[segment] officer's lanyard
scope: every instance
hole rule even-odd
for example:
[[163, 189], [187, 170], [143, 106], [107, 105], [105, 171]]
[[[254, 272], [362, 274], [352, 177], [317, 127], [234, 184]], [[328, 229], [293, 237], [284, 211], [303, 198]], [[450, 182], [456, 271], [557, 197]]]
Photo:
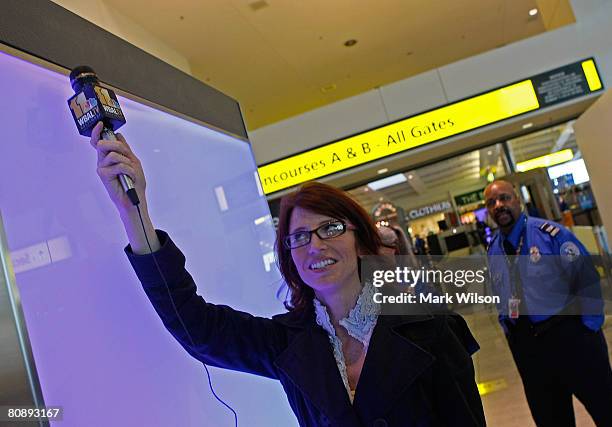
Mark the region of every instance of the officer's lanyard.
[[[515, 254], [511, 255], [514, 258], [510, 259], [508, 253], [507, 255], [504, 247], [504, 255], [509, 266], [512, 264], [516, 264], [518, 258], [517, 258], [520, 254], [524, 241], [525, 230], [523, 230], [523, 231], [520, 238], [518, 246], [516, 249]], [[503, 247], [503, 242], [502, 244], [502, 249]]]
[[[527, 216], [525, 216], [523, 229], [520, 238], [519, 243], [514, 255], [510, 257], [506, 252], [502, 241], [502, 247], [509, 271], [510, 276], [510, 283], [512, 298], [518, 297], [518, 290], [516, 285], [520, 279], [520, 272], [516, 270], [518, 262], [520, 258], [519, 256], [521, 252], [524, 243], [526, 231]], [[517, 277], [514, 278], [515, 272]]]

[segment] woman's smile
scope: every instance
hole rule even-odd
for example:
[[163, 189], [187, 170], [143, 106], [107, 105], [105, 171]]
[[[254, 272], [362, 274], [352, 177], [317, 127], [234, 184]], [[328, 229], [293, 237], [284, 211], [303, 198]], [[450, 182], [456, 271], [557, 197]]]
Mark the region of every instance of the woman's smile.
[[[329, 287], [344, 286], [355, 281], [360, 282], [357, 270], [357, 261], [358, 257], [356, 240], [353, 231], [348, 231], [332, 238], [321, 238], [316, 232], [311, 234], [309, 243], [291, 250], [291, 255], [299, 275], [306, 284], [312, 288], [320, 291]], [[289, 229], [290, 233], [315, 230], [322, 225], [338, 219], [297, 207], [292, 212]]]
[[337, 263], [337, 260], [336, 260], [332, 258], [325, 257], [325, 258], [312, 262], [309, 267], [310, 270], [316, 272], [323, 272], [327, 271]]

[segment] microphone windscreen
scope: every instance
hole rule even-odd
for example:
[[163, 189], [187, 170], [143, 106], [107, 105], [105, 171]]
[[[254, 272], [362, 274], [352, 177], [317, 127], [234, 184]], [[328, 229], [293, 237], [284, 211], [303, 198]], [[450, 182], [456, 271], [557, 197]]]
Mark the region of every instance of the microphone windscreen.
[[75, 93], [81, 92], [84, 85], [88, 83], [93, 84], [98, 84], [98, 78], [95, 72], [91, 67], [87, 66], [76, 66], [71, 72], [69, 76], [71, 85]]

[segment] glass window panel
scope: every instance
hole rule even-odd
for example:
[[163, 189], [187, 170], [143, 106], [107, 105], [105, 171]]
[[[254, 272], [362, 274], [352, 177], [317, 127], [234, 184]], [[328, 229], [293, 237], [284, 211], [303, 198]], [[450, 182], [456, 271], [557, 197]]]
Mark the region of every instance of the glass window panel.
[[[124, 425], [171, 426], [233, 425], [233, 415], [212, 397], [202, 365], [190, 357], [165, 329], [142, 290], [122, 249], [127, 242], [120, 219], [96, 174], [96, 154], [87, 139], [78, 135], [65, 101], [73, 94], [66, 77], [0, 52], [1, 122], [5, 137], [0, 147], [0, 202], [33, 351], [46, 404], [64, 406], [64, 424], [81, 426]], [[257, 192], [254, 161], [248, 143], [120, 97], [128, 122], [121, 130], [142, 161], [147, 176], [149, 208], [155, 226], [167, 230], [186, 255], [188, 268], [198, 284], [199, 292], [209, 300], [265, 316], [285, 311], [274, 295], [281, 281], [272, 254], [275, 234], [266, 200]], [[279, 383], [245, 374], [211, 369], [215, 389], [237, 411], [242, 422], [252, 426], [297, 425]], [[224, 207], [217, 195], [224, 194]]]

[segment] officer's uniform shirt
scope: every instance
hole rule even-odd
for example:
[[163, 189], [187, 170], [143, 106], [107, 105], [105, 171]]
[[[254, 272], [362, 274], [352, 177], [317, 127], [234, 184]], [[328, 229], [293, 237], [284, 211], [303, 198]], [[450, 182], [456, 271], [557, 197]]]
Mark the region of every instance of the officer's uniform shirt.
[[[532, 323], [541, 322], [562, 311], [567, 305], [571, 298], [577, 298], [583, 323], [592, 330], [600, 330], [604, 320], [599, 276], [590, 259], [588, 251], [570, 231], [559, 224], [539, 218], [529, 217], [522, 212], [510, 233], [505, 237], [499, 230], [494, 236], [488, 249], [489, 265], [491, 271], [493, 295], [500, 295], [500, 301], [498, 305], [500, 321], [505, 330], [504, 320], [509, 318], [509, 298], [521, 298], [521, 315], [527, 314]], [[508, 255], [515, 255], [517, 248], [521, 245], [517, 264], [513, 268], [504, 246], [509, 243], [514, 251]], [[511, 277], [520, 276], [515, 286], [511, 287]], [[512, 267], [517, 274], [512, 275]]]

